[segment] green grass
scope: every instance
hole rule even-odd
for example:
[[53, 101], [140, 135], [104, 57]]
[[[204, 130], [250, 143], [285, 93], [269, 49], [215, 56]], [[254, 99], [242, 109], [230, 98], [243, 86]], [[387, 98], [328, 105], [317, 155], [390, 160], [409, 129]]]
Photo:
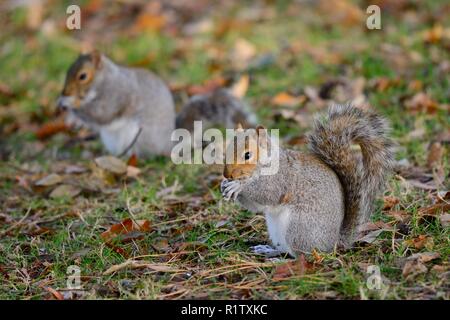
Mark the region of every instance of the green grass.
[[[83, 289], [76, 298], [93, 299], [114, 298], [137, 299], [214, 298], [237, 299], [362, 299], [426, 299], [449, 298], [448, 262], [450, 252], [449, 233], [436, 218], [422, 219], [418, 213], [421, 208], [431, 205], [437, 193], [406, 187], [399, 176], [392, 177], [385, 195], [400, 199], [392, 210], [404, 210], [412, 219], [403, 226], [398, 225], [393, 239], [393, 231], [384, 231], [374, 243], [345, 251], [339, 250], [328, 254], [320, 253], [321, 258], [307, 274], [281, 280], [274, 279], [279, 262], [272, 262], [252, 253], [250, 246], [269, 242], [263, 218], [222, 200], [218, 188], [221, 177], [221, 168], [172, 164], [168, 159], [139, 160], [141, 172], [137, 179], [116, 180], [112, 185], [90, 186], [97, 179], [92, 171], [93, 159], [104, 152], [98, 140], [65, 145], [73, 138], [66, 134], [58, 134], [43, 142], [37, 141], [31, 132], [54, 117], [54, 102], [62, 87], [65, 71], [78, 54], [76, 37], [66, 30], [49, 36], [42, 32], [26, 31], [26, 12], [20, 8], [12, 11], [6, 23], [6, 32], [0, 33], [0, 84], [6, 84], [15, 95], [11, 97], [0, 94], [0, 131], [2, 135], [0, 173], [0, 232], [10, 227], [29, 211], [25, 223], [0, 238], [0, 299], [42, 299], [53, 298], [47, 287], [66, 293], [67, 268], [72, 265], [80, 266]], [[131, 36], [123, 32], [113, 32], [113, 36], [98, 39], [97, 46], [121, 64], [137, 65], [155, 71], [172, 84], [190, 86], [221, 75], [238, 73], [231, 69], [229, 53], [237, 39], [243, 38], [253, 44], [258, 55], [272, 54], [275, 60], [260, 68], [249, 70], [252, 80], [246, 98], [256, 111], [262, 123], [273, 128], [280, 128], [282, 137], [302, 135], [307, 129], [290, 120], [278, 119], [275, 115], [280, 108], [269, 101], [278, 93], [284, 91], [301, 94], [306, 86], [319, 87], [328, 80], [343, 75], [350, 79], [361, 76], [366, 79], [365, 93], [370, 104], [392, 121], [392, 135], [399, 142], [398, 159], [406, 159], [415, 166], [423, 169], [426, 165], [428, 142], [449, 128], [450, 116], [443, 109], [434, 114], [408, 112], [403, 101], [415, 94], [408, 86], [411, 81], [420, 80], [429, 96], [440, 105], [449, 104], [449, 78], [439, 73], [439, 62], [450, 59], [450, 53], [441, 44], [427, 45], [422, 41], [421, 32], [430, 28], [428, 24], [410, 26], [396, 16], [383, 15], [383, 30], [373, 32], [336, 26], [328, 30], [323, 20], [313, 20], [301, 9], [296, 17], [286, 13], [287, 4], [282, 1], [276, 5], [274, 17], [251, 23], [249, 28], [231, 28], [221, 39], [211, 31], [190, 37], [178, 33], [175, 37], [168, 32], [144, 32]], [[64, 175], [65, 179], [72, 179], [87, 187], [77, 198], [53, 199], [48, 197], [49, 191], [26, 190], [17, 180], [22, 177], [31, 185], [39, 178], [53, 172], [63, 163], [87, 166], [89, 170], [78, 175]], [[107, 227], [130, 217], [151, 220], [152, 228], [143, 238], [119, 245], [124, 255], [106, 245], [100, 235]], [[410, 281], [401, 275], [405, 259], [413, 254], [427, 251], [438, 252], [441, 258], [425, 263], [429, 270]], [[383, 43], [399, 47], [407, 53], [414, 51], [421, 55], [422, 60], [397, 70], [391, 56], [381, 50]], [[169, 266], [180, 271], [157, 272], [149, 268], [140, 269], [125, 268], [110, 275], [103, 275], [108, 268], [134, 258], [156, 265]], [[383, 290], [371, 290], [366, 287], [367, 274], [363, 266], [372, 264], [378, 266], [387, 283]], [[327, 54], [337, 54], [341, 63], [323, 62], [314, 50], [289, 51], [282, 48], [299, 42]], [[380, 78], [399, 79], [399, 83], [382, 92], [368, 84]], [[236, 18], [241, 8], [238, 4], [233, 10], [212, 17], [214, 26]], [[433, 239], [429, 246], [417, 249], [406, 244], [422, 234]], [[60, 5], [49, 10], [47, 17], [64, 22], [64, 6]], [[394, 223], [381, 208], [381, 200], [372, 220]], [[419, 120], [423, 120], [424, 134], [407, 138]], [[158, 196], [159, 192], [176, 184], [180, 187], [171, 196]], [[450, 169], [447, 149], [443, 159], [445, 174], [447, 178]], [[309, 114], [320, 110], [315, 105], [299, 106]], [[15, 121], [19, 124], [16, 131], [3, 133]], [[224, 55], [214, 55], [207, 48], [217, 48]], [[431, 270], [434, 265], [440, 265], [446, 271], [436, 272]], [[177, 101], [183, 100], [183, 93], [176, 92]], [[211, 72], [212, 63], [221, 67]], [[181, 39], [190, 41], [182, 47]], [[312, 263], [315, 259], [308, 255], [307, 260]]]

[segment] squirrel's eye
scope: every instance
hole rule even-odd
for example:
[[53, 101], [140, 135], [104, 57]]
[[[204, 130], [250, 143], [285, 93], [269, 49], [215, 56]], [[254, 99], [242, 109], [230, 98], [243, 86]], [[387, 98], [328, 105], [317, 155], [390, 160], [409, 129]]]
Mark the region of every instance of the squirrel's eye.
[[87, 79], [87, 74], [84, 72], [82, 73], [78, 76], [78, 79], [81, 81], [83, 81]]
[[244, 155], [244, 159], [247, 160], [248, 160], [252, 157], [252, 153], [250, 152], [246, 152]]

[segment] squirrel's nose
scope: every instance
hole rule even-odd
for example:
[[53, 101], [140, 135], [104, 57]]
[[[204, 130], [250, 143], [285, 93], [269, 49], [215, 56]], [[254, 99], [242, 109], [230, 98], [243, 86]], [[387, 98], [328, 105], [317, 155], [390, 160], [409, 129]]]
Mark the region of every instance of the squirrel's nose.
[[223, 176], [227, 179], [233, 178], [232, 177], [231, 170], [226, 166], [224, 168]]
[[60, 111], [66, 111], [68, 108], [67, 104], [65, 102], [65, 98], [61, 96], [57, 99], [57, 109]]

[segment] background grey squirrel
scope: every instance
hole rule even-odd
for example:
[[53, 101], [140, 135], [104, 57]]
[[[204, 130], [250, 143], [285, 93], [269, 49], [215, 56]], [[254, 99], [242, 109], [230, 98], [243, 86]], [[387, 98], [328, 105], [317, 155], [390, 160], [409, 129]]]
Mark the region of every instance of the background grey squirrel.
[[193, 129], [193, 124], [195, 120], [203, 121], [205, 129], [209, 126], [223, 126], [231, 129], [239, 122], [249, 126], [255, 123], [255, 117], [244, 103], [225, 89], [219, 89], [211, 93], [192, 97], [182, 109], [177, 117], [172, 95], [167, 85], [155, 74], [145, 69], [120, 66], [95, 49], [91, 53], [81, 54], [70, 67], [66, 75], [64, 87], [58, 101], [58, 107], [68, 111], [67, 122], [71, 124], [87, 126], [98, 132], [107, 151], [114, 155], [135, 154], [139, 157], [147, 157], [157, 155], [170, 155], [173, 143], [170, 139], [172, 133], [175, 128]]
[[[235, 199], [248, 210], [265, 214], [269, 235], [276, 250], [294, 255], [314, 250], [331, 251], [338, 243], [348, 247], [355, 239], [359, 226], [368, 221], [373, 211], [375, 198], [382, 189], [393, 165], [393, 142], [386, 136], [389, 130], [386, 121], [381, 117], [373, 113], [364, 111], [351, 106], [337, 106], [329, 108], [327, 116], [317, 120], [309, 139], [310, 152], [305, 153], [279, 148], [279, 171], [272, 175], [262, 175], [261, 170], [264, 166], [259, 160], [261, 149], [272, 143], [265, 130], [260, 126], [256, 132], [250, 132], [249, 137], [254, 143], [245, 142], [244, 138], [235, 140], [227, 148], [233, 148], [237, 152], [234, 162], [226, 164], [224, 170], [225, 179], [220, 187], [226, 199]], [[360, 144], [362, 158], [355, 155], [351, 148], [351, 144]], [[236, 135], [244, 135], [249, 134], [241, 129]]]

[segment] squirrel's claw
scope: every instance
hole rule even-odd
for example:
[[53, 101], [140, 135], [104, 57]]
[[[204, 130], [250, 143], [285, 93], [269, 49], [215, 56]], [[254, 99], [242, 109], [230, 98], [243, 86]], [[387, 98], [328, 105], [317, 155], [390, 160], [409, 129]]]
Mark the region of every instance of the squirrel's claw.
[[282, 255], [282, 252], [268, 245], [257, 245], [249, 248], [254, 252], [252, 253], [263, 255], [267, 257], [267, 258], [271, 258], [276, 257]]
[[224, 180], [223, 180], [221, 184], [221, 188], [222, 194], [225, 199], [226, 200], [230, 200], [232, 197], [235, 201], [241, 190], [241, 186], [239, 181], [231, 180], [231, 181], [226, 179]]

